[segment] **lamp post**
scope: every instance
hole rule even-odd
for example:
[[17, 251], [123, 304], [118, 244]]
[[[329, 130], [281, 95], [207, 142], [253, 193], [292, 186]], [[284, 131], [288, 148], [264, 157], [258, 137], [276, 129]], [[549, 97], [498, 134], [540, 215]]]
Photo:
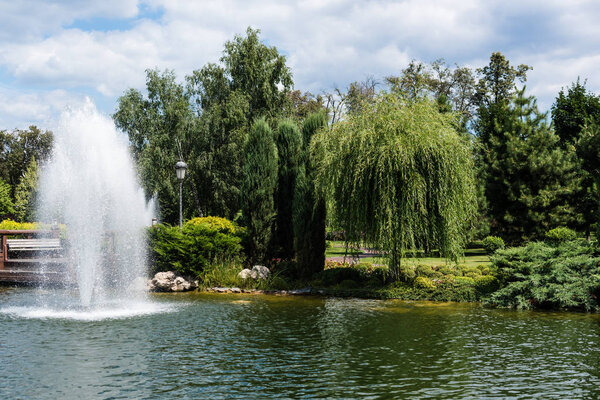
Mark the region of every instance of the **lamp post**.
[[180, 230], [182, 227], [182, 184], [187, 168], [187, 164], [181, 160], [175, 164], [176, 173], [179, 184], [179, 224]]

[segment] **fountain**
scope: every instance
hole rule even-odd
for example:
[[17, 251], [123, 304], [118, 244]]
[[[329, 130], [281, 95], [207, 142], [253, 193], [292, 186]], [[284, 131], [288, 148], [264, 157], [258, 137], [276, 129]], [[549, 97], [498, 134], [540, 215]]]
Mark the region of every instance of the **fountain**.
[[68, 247], [68, 257], [73, 268], [78, 292], [41, 289], [36, 307], [14, 307], [0, 311], [32, 318], [47, 317], [85, 319], [118, 318], [161, 311], [165, 307], [147, 300], [145, 284], [147, 261], [144, 229], [151, 224], [154, 208], [151, 202], [147, 204], [142, 190], [137, 181], [135, 167], [128, 150], [128, 144], [125, 135], [117, 131], [111, 119], [100, 114], [89, 100], [82, 106], [65, 111], [55, 132], [55, 142], [51, 159], [41, 170], [38, 200], [38, 219], [47, 222], [57, 221], [65, 224]]

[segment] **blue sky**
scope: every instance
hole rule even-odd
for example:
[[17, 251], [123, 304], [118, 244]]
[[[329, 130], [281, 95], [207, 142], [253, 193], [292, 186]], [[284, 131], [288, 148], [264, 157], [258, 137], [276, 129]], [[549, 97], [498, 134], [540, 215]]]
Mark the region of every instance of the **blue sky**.
[[386, 0], [352, 1], [348, 0], [260, 1], [229, 0], [213, 1], [169, 0], [112, 0], [90, 1], [0, 0], [0, 129], [24, 128], [32, 124], [52, 129], [64, 109], [91, 98], [102, 113], [113, 113], [119, 95], [131, 87], [143, 89], [147, 68], [173, 69], [180, 78], [209, 62], [217, 62], [225, 41], [244, 32], [247, 26], [261, 29], [263, 40], [276, 47], [288, 57], [288, 65], [292, 68], [296, 88], [317, 93], [347, 86], [350, 82], [372, 76], [379, 80], [388, 75], [396, 74], [413, 59], [429, 62], [442, 57], [449, 63], [477, 67], [485, 65], [492, 51], [502, 51], [514, 65], [523, 63], [533, 66], [527, 84], [529, 93], [537, 96], [541, 109], [548, 110], [559, 90], [580, 77], [587, 80], [588, 89], [600, 94], [600, 2], [579, 0], [561, 1], [502, 1]]

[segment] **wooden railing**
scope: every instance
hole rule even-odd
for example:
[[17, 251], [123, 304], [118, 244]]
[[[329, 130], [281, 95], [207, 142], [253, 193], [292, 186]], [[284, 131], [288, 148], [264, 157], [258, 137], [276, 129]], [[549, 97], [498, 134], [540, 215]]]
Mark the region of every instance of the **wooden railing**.
[[53, 229], [49, 230], [0, 230], [1, 243], [0, 248], [0, 270], [4, 269], [6, 263], [10, 261], [8, 257], [9, 248], [8, 243], [8, 236], [25, 236], [21, 243], [25, 240], [35, 241], [34, 236], [49, 236], [55, 239], [59, 239], [60, 235], [59, 229]]

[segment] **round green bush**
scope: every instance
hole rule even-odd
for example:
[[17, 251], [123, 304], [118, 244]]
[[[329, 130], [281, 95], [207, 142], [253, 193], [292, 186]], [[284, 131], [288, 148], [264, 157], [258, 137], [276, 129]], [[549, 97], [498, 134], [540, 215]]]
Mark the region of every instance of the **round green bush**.
[[348, 280], [344, 280], [337, 285], [337, 288], [340, 289], [356, 289], [360, 287], [360, 286], [357, 282], [353, 280], [347, 279]]
[[546, 232], [545, 236], [548, 241], [556, 244], [561, 243], [567, 241], [574, 240], [577, 236], [575, 231], [566, 227], [557, 227]]
[[483, 247], [487, 254], [493, 254], [496, 250], [505, 248], [505, 244], [503, 240], [499, 237], [495, 236], [487, 236], [487, 237], [483, 239], [482, 243]]
[[407, 282], [412, 281], [417, 276], [414, 266], [406, 265], [402, 265], [398, 268], [398, 272], [400, 280]]
[[499, 281], [494, 276], [488, 275], [484, 275], [478, 277], [474, 279], [475, 286], [477, 290], [483, 293], [491, 293], [495, 291], [499, 288]]
[[415, 271], [415, 272], [417, 276], [428, 277], [433, 277], [435, 276], [435, 272], [431, 266], [426, 264], [421, 264], [416, 266]]
[[465, 276], [456, 276], [454, 279], [454, 283], [458, 286], [473, 286], [475, 285], [475, 281], [473, 278]]
[[426, 289], [435, 289], [435, 285], [432, 280], [426, 277], [422, 276], [417, 276], [414, 282], [414, 286], [417, 288]]

